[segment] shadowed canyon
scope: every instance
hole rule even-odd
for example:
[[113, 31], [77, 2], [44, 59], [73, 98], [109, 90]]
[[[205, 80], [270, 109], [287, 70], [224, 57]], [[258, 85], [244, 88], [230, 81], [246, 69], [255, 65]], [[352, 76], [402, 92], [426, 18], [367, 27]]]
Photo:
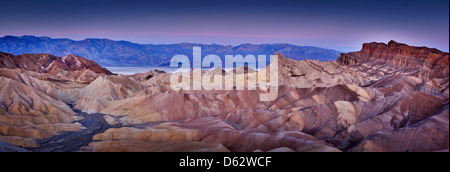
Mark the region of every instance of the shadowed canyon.
[[[361, 51], [341, 54], [336, 61], [300, 60], [289, 59], [277, 52], [278, 58], [278, 97], [272, 101], [259, 101], [259, 94], [265, 90], [172, 90], [170, 86], [170, 73], [156, 70], [132, 75], [116, 75], [91, 60], [75, 55], [60, 57], [49, 54], [30, 54], [14, 55], [0, 52], [0, 151], [17, 151], [58, 152], [71, 151], [94, 152], [230, 152], [279, 151], [286, 152], [412, 152], [449, 151], [449, 54], [432, 48], [411, 46], [393, 41], [387, 44], [374, 42], [363, 44]], [[201, 71], [202, 75], [210, 74], [221, 76], [231, 72], [248, 82], [253, 73], [264, 71], [270, 74], [269, 65], [258, 71], [244, 67], [228, 71], [218, 69]]]

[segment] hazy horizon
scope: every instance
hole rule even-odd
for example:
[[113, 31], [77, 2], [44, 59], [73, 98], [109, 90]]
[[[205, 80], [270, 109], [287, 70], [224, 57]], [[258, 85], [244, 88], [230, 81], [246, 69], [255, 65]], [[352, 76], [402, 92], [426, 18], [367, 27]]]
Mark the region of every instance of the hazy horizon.
[[[2, 35], [1, 37], [9, 36], [20, 37], [27, 36], [44, 37], [48, 37], [52, 39], [69, 39], [75, 41], [81, 41], [91, 39], [104, 39], [114, 41], [123, 41], [132, 43], [136, 44], [147, 45], [161, 45], [182, 44], [200, 44], [211, 45], [232, 46], [237, 46], [247, 44], [254, 44], [252, 43], [247, 43], [233, 44], [229, 44], [209, 43], [187, 42], [179, 42], [162, 44], [154, 43], [140, 43], [134, 42], [127, 40], [116, 40], [108, 38], [90, 38], [78, 39], [64, 38], [52, 37], [44, 35]], [[288, 44], [298, 46], [303, 46], [307, 47], [312, 45], [302, 45], [289, 43], [285, 43], [279, 42], [281, 43], [267, 43], [255, 44], [253, 45], [273, 44]], [[331, 48], [322, 47], [318, 46], [311, 46], [314, 47], [335, 50], [344, 53], [352, 52], [350, 51], [343, 51]], [[412, 45], [404, 42], [400, 42], [396, 40], [393, 40], [400, 43], [404, 43], [409, 45], [412, 46], [420, 47], [425, 46], [429, 48], [436, 48], [434, 47], [430, 47], [426, 45]], [[388, 40], [384, 41], [381, 41], [377, 43], [383, 43], [387, 44], [387, 43], [392, 40]], [[449, 52], [449, 50], [445, 50], [437, 48], [439, 50], [445, 52]], [[358, 50], [353, 50], [355, 51], [359, 51], [360, 49], [356, 49]], [[373, 42], [377, 42], [378, 41], [371, 41]], [[361, 49], [362, 45], [362, 44], [360, 46]], [[368, 43], [370, 42], [366, 42], [364, 43]]]
[[[127, 40], [116, 40], [108, 38], [91, 38], [77, 39], [65, 38], [61, 37], [61, 38], [47, 36], [45, 35], [5, 35], [1, 36], [0, 34], [0, 37], [4, 37], [8, 36], [19, 37], [30, 36], [42, 38], [43, 37], [47, 37], [51, 39], [69, 39], [75, 41], [82, 41], [92, 39], [96, 39], [100, 40], [104, 39], [114, 41], [123, 41], [132, 43], [136, 44], [145, 45], [163, 45], [182, 44], [198, 44], [211, 45], [230, 46], [237, 46], [247, 44], [260, 45], [269, 44], [267, 45], [282, 44], [286, 44], [298, 46], [311, 47], [315, 47], [319, 48], [335, 50], [334, 49], [316, 46], [306, 45], [302, 45], [290, 43], [285, 43], [281, 42], [277, 43], [264, 43], [258, 44], [250, 43], [246, 42], [238, 44], [229, 44], [209, 43], [189, 42], [185, 42], [165, 43], [167, 44], [159, 43], [139, 43]], [[388, 41], [386, 42], [382, 42], [384, 43], [388, 43]], [[341, 51], [339, 52], [343, 52], [345, 51]], [[340, 51], [338, 50], [336, 50], [336, 51]]]

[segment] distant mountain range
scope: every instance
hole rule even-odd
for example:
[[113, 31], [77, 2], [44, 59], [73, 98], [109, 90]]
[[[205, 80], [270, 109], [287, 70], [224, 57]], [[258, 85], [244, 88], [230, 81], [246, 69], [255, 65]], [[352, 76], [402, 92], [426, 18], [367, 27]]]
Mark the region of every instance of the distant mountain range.
[[341, 52], [334, 50], [308, 46], [301, 46], [289, 44], [262, 44], [258, 45], [252, 44], [243, 44], [236, 46], [227, 45], [182, 43], [178, 44], [162, 44], [158, 45], [150, 44], [139, 44], [126, 41], [115, 41], [107, 39], [87, 39], [79, 41], [68, 39], [54, 39], [47, 37], [25, 36], [5, 36], [0, 38], [0, 52], [4, 52], [19, 55], [25, 53], [47, 53], [62, 57], [71, 54], [81, 56], [92, 60], [103, 66], [151, 66], [166, 65], [170, 63], [170, 59], [175, 55], [180, 54], [186, 55], [192, 59], [192, 50], [193, 46], [198, 46], [202, 48], [202, 57], [211, 54], [219, 55], [223, 60], [225, 55], [235, 55], [240, 54], [244, 56], [248, 54], [259, 55], [271, 55], [277, 52], [281, 53], [288, 58], [296, 60], [311, 59], [323, 61], [335, 61]]

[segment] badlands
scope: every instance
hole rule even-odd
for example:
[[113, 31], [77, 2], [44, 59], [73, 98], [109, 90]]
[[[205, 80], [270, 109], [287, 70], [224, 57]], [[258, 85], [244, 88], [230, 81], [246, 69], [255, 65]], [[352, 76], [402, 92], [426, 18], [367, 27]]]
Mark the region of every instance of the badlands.
[[[267, 90], [172, 90], [170, 84], [171, 73], [156, 70], [127, 76], [114, 74], [90, 60], [74, 55], [59, 57], [48, 54], [25, 54], [17, 56], [0, 52], [0, 151], [19, 151], [56, 152], [73, 151], [101, 152], [132, 151], [157, 152], [161, 151], [180, 152], [229, 152], [278, 151], [301, 152], [409, 152], [449, 151], [449, 54], [432, 48], [410, 46], [390, 40], [388, 44], [372, 42], [364, 44], [361, 51], [341, 54], [336, 61], [303, 60], [299, 61], [288, 59], [278, 52], [278, 97], [272, 101], [260, 101], [259, 95]], [[231, 71], [245, 80], [259, 72], [251, 69], [226, 71], [218, 69], [200, 72], [204, 74], [225, 75]], [[263, 70], [268, 73], [270, 65]]]

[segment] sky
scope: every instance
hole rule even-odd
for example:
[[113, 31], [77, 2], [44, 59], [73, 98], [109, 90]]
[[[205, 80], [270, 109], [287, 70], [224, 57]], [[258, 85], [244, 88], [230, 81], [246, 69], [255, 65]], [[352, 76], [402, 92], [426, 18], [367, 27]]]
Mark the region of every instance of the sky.
[[115, 40], [123, 40], [146, 44], [168, 44], [185, 42], [196, 43], [230, 45], [237, 45], [247, 43], [259, 44], [272, 43], [286, 43], [335, 49], [344, 52], [361, 50], [362, 43], [371, 42], [387, 42], [393, 40], [411, 45], [432, 47], [448, 52], [449, 48], [449, 0], [443, 0], [300, 0], [296, 1], [278, 0], [165, 0], [147, 1], [125, 0], [3, 0], [0, 3], [0, 36], [10, 35], [19, 36], [25, 35], [46, 36], [53, 38], [68, 38], [76, 40], [82, 40], [88, 38], [105, 38]]

